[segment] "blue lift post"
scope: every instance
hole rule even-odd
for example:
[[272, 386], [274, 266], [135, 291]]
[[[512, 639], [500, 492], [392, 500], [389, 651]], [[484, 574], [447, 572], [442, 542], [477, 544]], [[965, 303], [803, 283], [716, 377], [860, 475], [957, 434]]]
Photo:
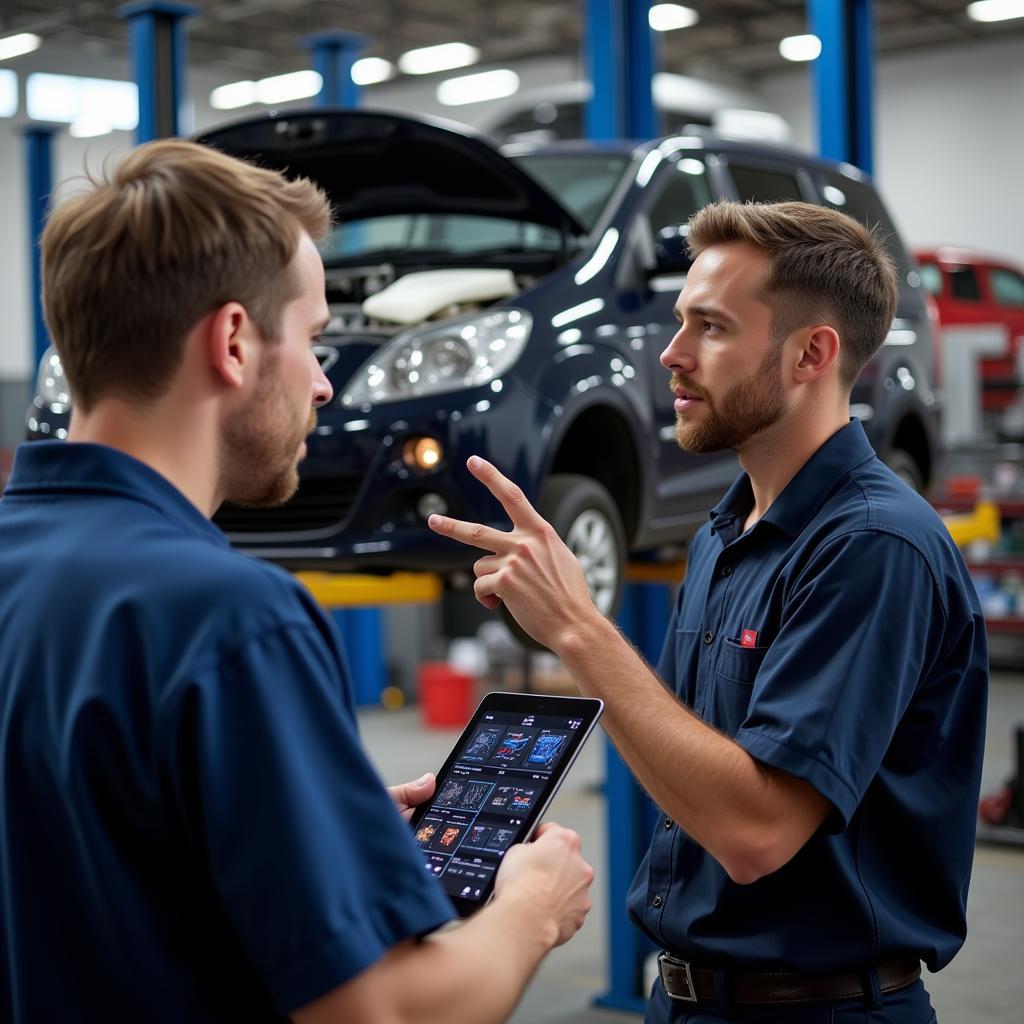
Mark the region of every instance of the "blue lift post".
[[139, 120], [135, 139], [139, 145], [155, 139], [180, 135], [181, 109], [185, 97], [186, 39], [183, 21], [199, 12], [197, 7], [154, 0], [143, 0], [118, 7], [117, 15], [130, 23], [134, 75], [139, 91]]
[[[650, 0], [587, 0], [584, 59], [593, 92], [585, 110], [585, 130], [589, 139], [650, 138], [658, 132], [652, 94], [652, 77], [655, 63], [653, 33], [648, 23]], [[628, 890], [653, 830], [656, 809], [607, 740], [605, 789], [608, 829], [609, 959], [608, 966], [609, 990], [594, 1001], [598, 1006], [642, 1013], [647, 999], [643, 987], [643, 965], [653, 946], [628, 920], [625, 909]], [[658, 583], [628, 583], [619, 620], [622, 628], [649, 660], [657, 661], [671, 610], [668, 587]]]
[[[332, 610], [332, 614], [345, 642], [357, 704], [361, 706], [380, 703], [382, 693], [388, 682], [383, 639], [383, 621], [380, 609], [375, 607], [350, 607]], [[303, 38], [302, 43], [312, 53], [314, 69], [322, 76], [322, 88], [316, 99], [317, 107], [355, 107], [359, 106], [360, 92], [351, 75], [353, 65], [370, 41], [366, 36], [333, 29]]]
[[370, 43], [368, 36], [337, 30], [312, 34], [302, 40], [302, 45], [311, 51], [313, 58], [313, 67], [321, 76], [323, 85], [316, 99], [317, 106], [324, 107], [336, 106], [354, 108], [359, 105], [360, 90], [352, 78], [352, 66]]
[[654, 35], [649, 25], [649, 0], [586, 0], [586, 15], [584, 62], [593, 91], [585, 110], [585, 131], [588, 139], [601, 140], [628, 138], [649, 139], [658, 132], [652, 94], [652, 78], [654, 67]]
[[52, 141], [57, 128], [51, 125], [33, 124], [25, 130], [29, 211], [29, 240], [31, 248], [31, 278], [33, 313], [33, 330], [35, 363], [37, 367], [51, 340], [43, 316], [41, 289], [41, 258], [39, 242], [45, 223], [53, 184], [52, 171]]
[[873, 169], [872, 119], [873, 113], [874, 18], [873, 0], [808, 0], [811, 31], [822, 41], [822, 51], [814, 66], [819, 131], [819, 148], [822, 156], [855, 165], [869, 175]]

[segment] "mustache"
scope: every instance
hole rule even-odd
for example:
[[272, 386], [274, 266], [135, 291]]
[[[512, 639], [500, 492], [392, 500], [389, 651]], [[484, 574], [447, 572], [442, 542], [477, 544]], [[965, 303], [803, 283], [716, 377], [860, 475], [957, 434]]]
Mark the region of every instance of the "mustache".
[[310, 414], [307, 424], [307, 428], [306, 433], [309, 434], [315, 430], [318, 421], [316, 412], [314, 409]]
[[685, 376], [673, 373], [670, 379], [669, 386], [670, 390], [674, 392], [678, 389], [682, 389], [692, 396], [701, 400], [710, 401], [710, 395], [701, 387]]

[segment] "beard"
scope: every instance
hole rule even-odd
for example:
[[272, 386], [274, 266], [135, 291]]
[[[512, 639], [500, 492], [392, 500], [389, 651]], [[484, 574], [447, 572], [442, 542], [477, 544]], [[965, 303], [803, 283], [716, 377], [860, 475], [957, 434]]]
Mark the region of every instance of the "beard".
[[777, 423], [786, 411], [786, 402], [781, 380], [782, 346], [775, 345], [758, 368], [751, 375], [728, 390], [717, 405], [706, 391], [679, 375], [673, 374], [670, 384], [671, 389], [682, 386], [706, 405], [702, 421], [687, 422], [682, 414], [677, 416], [676, 439], [681, 448], [692, 453], [709, 453], [729, 449], [738, 449], [752, 437]]
[[299, 487], [298, 450], [304, 439], [316, 428], [316, 413], [309, 409], [304, 420], [289, 408], [280, 389], [276, 371], [276, 360], [272, 358], [263, 362], [257, 388], [252, 402], [243, 413], [228, 424], [223, 435], [221, 447], [221, 474], [223, 499], [245, 507], [271, 507], [284, 504], [293, 497]]

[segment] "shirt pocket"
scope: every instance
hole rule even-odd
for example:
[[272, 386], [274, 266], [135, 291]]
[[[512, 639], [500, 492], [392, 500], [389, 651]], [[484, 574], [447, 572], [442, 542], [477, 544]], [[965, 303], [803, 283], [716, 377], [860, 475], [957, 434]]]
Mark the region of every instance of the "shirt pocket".
[[714, 690], [711, 696], [710, 715], [705, 716], [708, 721], [730, 737], [734, 736], [740, 729], [748, 714], [754, 682], [768, 649], [767, 647], [744, 647], [734, 640], [726, 639], [723, 644], [715, 676]]

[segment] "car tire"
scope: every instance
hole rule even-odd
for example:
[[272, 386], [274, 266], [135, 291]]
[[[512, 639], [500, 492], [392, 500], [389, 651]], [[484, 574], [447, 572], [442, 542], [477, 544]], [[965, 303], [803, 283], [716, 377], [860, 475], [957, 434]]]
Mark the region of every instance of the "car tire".
[[[610, 619], [618, 610], [622, 595], [627, 550], [624, 530], [620, 513], [609, 492], [598, 482], [586, 476], [571, 474], [557, 474], [550, 477], [543, 485], [537, 507], [539, 512], [555, 529], [558, 534], [580, 560], [595, 605]], [[529, 636], [502, 605], [502, 613], [511, 631], [526, 648], [545, 651], [544, 646]]]
[[883, 460], [888, 467], [909, 486], [919, 494], [923, 494], [925, 490], [925, 483], [922, 471], [910, 453], [903, 449], [897, 448], [892, 448], [884, 455]]

